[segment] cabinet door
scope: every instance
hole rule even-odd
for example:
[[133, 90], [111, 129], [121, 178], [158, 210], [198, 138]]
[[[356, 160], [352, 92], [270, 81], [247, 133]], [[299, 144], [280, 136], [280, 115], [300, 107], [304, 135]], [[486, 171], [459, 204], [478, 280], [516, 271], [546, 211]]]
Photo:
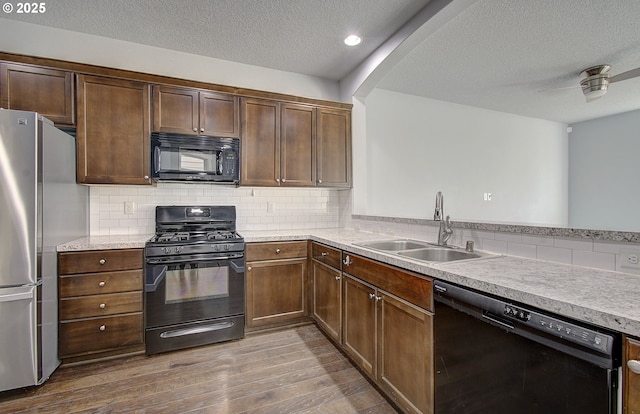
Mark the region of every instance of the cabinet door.
[[633, 372], [629, 364], [630, 360], [636, 371], [638, 370], [638, 364], [640, 364], [640, 341], [629, 338], [625, 338], [625, 344], [624, 349], [625, 353], [624, 361], [625, 365], [623, 366], [624, 372], [624, 386], [623, 390], [624, 412], [626, 414], [640, 414], [640, 373]]
[[372, 377], [376, 377], [376, 298], [376, 291], [374, 287], [343, 273], [343, 295], [344, 299], [343, 310], [343, 342], [344, 350], [350, 355], [354, 362]]
[[290, 259], [274, 261], [254, 262], [247, 262], [247, 291], [246, 318], [248, 327], [254, 327], [267, 324], [274, 324], [307, 315], [305, 299], [306, 266], [307, 258], [302, 259]]
[[201, 91], [199, 97], [200, 121], [199, 133], [205, 135], [223, 137], [233, 137], [237, 138], [240, 136], [239, 129], [239, 98], [235, 96], [218, 93]]
[[73, 91], [73, 81], [71, 72], [44, 68], [27, 65], [8, 63], [0, 63], [0, 80], [1, 98], [0, 107], [8, 109], [31, 111], [38, 112], [58, 125], [75, 125], [75, 117]]
[[341, 280], [341, 272], [337, 270], [317, 262], [313, 260], [312, 264], [313, 286], [313, 315], [319, 326], [331, 337], [338, 343], [341, 343], [342, 337], [342, 322], [341, 301], [342, 297]]
[[317, 148], [317, 181], [319, 186], [347, 188], [351, 187], [351, 116], [349, 111], [341, 110], [335, 110], [324, 108], [318, 108]]
[[241, 168], [241, 185], [268, 186], [278, 186], [280, 181], [280, 113], [279, 103], [273, 101], [253, 99], [242, 99]]
[[316, 162], [315, 152], [316, 148], [316, 108], [304, 105], [282, 104], [281, 137], [281, 186], [315, 186]]
[[378, 381], [382, 388], [401, 406], [408, 412], [415, 413], [433, 413], [433, 339], [432, 335], [433, 315], [428, 312], [383, 291], [378, 291], [381, 298], [379, 302], [378, 339]]
[[77, 80], [78, 94], [77, 161], [77, 178], [79, 183], [96, 184], [149, 184], [150, 156], [150, 119], [149, 84], [117, 79], [78, 75]]
[[198, 127], [199, 123], [198, 100], [199, 99], [197, 90], [156, 85], [153, 88], [153, 131], [160, 132], [190, 134], [194, 135], [199, 133]]

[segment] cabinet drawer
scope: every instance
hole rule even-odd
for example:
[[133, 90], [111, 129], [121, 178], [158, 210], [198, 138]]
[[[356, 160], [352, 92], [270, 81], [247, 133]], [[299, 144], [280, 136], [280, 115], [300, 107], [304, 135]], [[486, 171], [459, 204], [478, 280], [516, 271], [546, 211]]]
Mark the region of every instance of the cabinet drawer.
[[312, 258], [317, 261], [321, 262], [339, 270], [341, 269], [342, 254], [341, 250], [336, 249], [319, 243], [313, 242], [312, 245]]
[[307, 257], [307, 241], [294, 241], [292, 242], [278, 242], [256, 243], [248, 243], [246, 246], [246, 261], [272, 260]]
[[109, 272], [61, 276], [59, 278], [60, 294], [60, 298], [90, 295], [97, 295], [111, 293], [135, 291], [141, 291], [143, 287], [142, 284], [143, 277], [142, 270], [136, 270], [134, 271]]
[[64, 252], [59, 254], [58, 265], [58, 274], [72, 274], [98, 272], [105, 272], [123, 270], [141, 269], [143, 266], [143, 249], [119, 249], [117, 250], [104, 250], [73, 252]]
[[143, 318], [142, 313], [88, 319], [69, 322], [62, 322], [60, 325], [60, 353], [62, 356], [94, 351], [105, 350], [118, 347], [134, 345], [143, 343]]
[[59, 318], [63, 320], [112, 315], [123, 313], [142, 312], [142, 291], [130, 292], [80, 297], [60, 300], [60, 313]]
[[433, 311], [433, 302], [432, 281], [416, 274], [391, 266], [352, 254], [345, 254], [345, 261], [348, 257], [349, 264], [343, 266], [343, 272], [347, 273], [382, 289], [414, 304], [428, 311]]

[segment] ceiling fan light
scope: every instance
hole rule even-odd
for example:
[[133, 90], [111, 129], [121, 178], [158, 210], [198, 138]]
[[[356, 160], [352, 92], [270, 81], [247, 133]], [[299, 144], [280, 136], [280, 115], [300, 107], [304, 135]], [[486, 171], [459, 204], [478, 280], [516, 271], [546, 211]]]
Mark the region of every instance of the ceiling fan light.
[[584, 95], [587, 99], [587, 103], [602, 96], [606, 93], [608, 88], [609, 82], [609, 74], [600, 74], [596, 75], [590, 76], [580, 82]]

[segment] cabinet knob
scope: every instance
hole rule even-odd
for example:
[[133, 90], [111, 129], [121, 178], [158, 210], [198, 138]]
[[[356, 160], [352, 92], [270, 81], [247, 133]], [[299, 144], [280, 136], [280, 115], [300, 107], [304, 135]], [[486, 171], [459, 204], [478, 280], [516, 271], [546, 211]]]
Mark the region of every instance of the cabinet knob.
[[376, 296], [374, 293], [370, 293], [368, 294], [369, 298], [373, 300], [373, 299], [377, 297]]
[[102, 325], [99, 327], [99, 331], [105, 331], [106, 329], [106, 325]]
[[101, 303], [100, 305], [99, 303], [99, 308], [101, 309], [105, 309], [106, 305], [105, 303]]
[[106, 259], [102, 258], [104, 259], [100, 259], [99, 262], [100, 265], [104, 265], [106, 263]]
[[145, 180], [149, 180], [149, 176], [147, 175], [145, 175], [144, 178]]
[[196, 132], [197, 132], [197, 128], [193, 128], [193, 131]]
[[280, 179], [278, 178], [276, 178], [276, 182], [280, 183]]
[[247, 271], [252, 271], [252, 267], [250, 266], [248, 266], [247, 269]]
[[640, 361], [636, 360], [631, 360], [627, 361], [627, 366], [632, 372], [636, 374], [640, 374]]
[[101, 287], [103, 287], [107, 284], [106, 283], [105, 281], [101, 281], [97, 284]]
[[337, 281], [341, 280], [341, 277], [339, 276], [335, 276], [335, 280]]
[[318, 183], [322, 183], [322, 182], [321, 178], [319, 181], [318, 179]]
[[321, 256], [324, 257], [328, 256], [328, 253], [327, 252], [323, 252], [322, 251]]
[[202, 128], [201, 127], [200, 132], [204, 132], [205, 130], [206, 129]]
[[286, 182], [286, 179], [283, 178], [282, 181], [283, 183]]
[[276, 254], [279, 254], [281, 251], [278, 247], [275, 251]]

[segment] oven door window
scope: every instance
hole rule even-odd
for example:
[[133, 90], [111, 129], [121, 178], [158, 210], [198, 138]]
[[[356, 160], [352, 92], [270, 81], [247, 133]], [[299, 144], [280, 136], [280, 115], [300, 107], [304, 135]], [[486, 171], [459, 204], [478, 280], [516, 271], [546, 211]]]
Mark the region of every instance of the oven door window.
[[183, 265], [173, 266], [173, 269], [167, 270], [166, 276], [165, 293], [165, 302], [169, 304], [182, 302], [222, 298], [229, 296], [229, 282], [228, 267], [203, 267], [205, 268], [192, 267], [188, 263]]

